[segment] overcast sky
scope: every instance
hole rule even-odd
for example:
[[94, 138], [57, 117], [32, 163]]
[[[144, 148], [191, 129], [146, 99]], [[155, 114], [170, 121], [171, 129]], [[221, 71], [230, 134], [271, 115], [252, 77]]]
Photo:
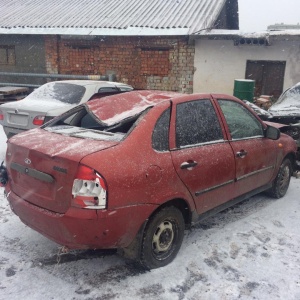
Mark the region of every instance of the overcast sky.
[[267, 25], [274, 25], [275, 23], [296, 24], [300, 23], [300, 0], [238, 0], [239, 4], [239, 14], [240, 30], [249, 32], [256, 31], [260, 31], [267, 30]]

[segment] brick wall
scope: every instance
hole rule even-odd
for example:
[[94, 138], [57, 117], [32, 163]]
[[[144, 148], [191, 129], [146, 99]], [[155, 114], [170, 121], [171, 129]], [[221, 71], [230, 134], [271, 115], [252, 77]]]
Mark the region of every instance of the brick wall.
[[84, 75], [100, 75], [115, 74], [118, 81], [130, 84], [139, 89], [156, 89], [178, 91], [191, 94], [193, 86], [194, 54], [194, 45], [188, 45], [186, 38], [178, 37], [169, 38], [165, 37], [97, 37], [93, 40], [75, 39], [67, 39], [54, 36], [45, 36], [46, 60], [47, 73], [73, 74]]
[[45, 47], [46, 65], [46, 69], [47, 73], [55, 73], [53, 74], [59, 73], [58, 68], [58, 40], [56, 36], [46, 36], [45, 39]]

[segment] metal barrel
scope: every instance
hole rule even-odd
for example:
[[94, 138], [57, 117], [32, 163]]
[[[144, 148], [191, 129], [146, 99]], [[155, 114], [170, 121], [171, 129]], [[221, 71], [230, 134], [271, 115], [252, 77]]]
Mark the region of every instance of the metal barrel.
[[253, 103], [255, 85], [255, 81], [254, 80], [244, 79], [235, 79], [234, 82], [234, 91], [233, 95], [238, 98], [242, 100], [247, 100]]

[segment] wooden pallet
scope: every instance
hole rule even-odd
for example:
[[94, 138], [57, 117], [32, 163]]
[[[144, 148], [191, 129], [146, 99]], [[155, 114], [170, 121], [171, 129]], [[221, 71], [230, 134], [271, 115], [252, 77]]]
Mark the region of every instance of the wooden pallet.
[[0, 87], [0, 102], [1, 104], [13, 101], [21, 100], [29, 94], [29, 88], [25, 87], [3, 86], [5, 87]]

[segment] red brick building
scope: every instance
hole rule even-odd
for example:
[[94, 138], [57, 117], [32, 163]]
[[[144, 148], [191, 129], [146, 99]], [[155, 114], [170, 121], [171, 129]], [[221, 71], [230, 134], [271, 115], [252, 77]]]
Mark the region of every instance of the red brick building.
[[[156, 89], [178, 91], [189, 93], [193, 91], [194, 57], [195, 48], [192, 36], [202, 30], [213, 28], [238, 29], [237, 0], [175, 0], [161, 1], [127, 0], [95, 1], [83, 0], [74, 5], [74, 1], [66, 0], [54, 0], [46, 3], [42, 0], [27, 0], [26, 7], [21, 0], [14, 0], [13, 5], [0, 4], [0, 38], [0, 63], [3, 71], [14, 72], [84, 75], [110, 75], [118, 81], [130, 84], [139, 89]], [[36, 80], [40, 83], [41, 79], [15, 78], [18, 83]], [[0, 73], [0, 82], [4, 80]]]
[[139, 89], [158, 89], [188, 92], [192, 92], [193, 80], [194, 58], [194, 44], [189, 44], [186, 37], [112, 37], [88, 39], [62, 39], [57, 36], [44, 36], [45, 41], [46, 73], [74, 74], [83, 75], [104, 75], [111, 74], [115, 75], [118, 81], [130, 84]]

